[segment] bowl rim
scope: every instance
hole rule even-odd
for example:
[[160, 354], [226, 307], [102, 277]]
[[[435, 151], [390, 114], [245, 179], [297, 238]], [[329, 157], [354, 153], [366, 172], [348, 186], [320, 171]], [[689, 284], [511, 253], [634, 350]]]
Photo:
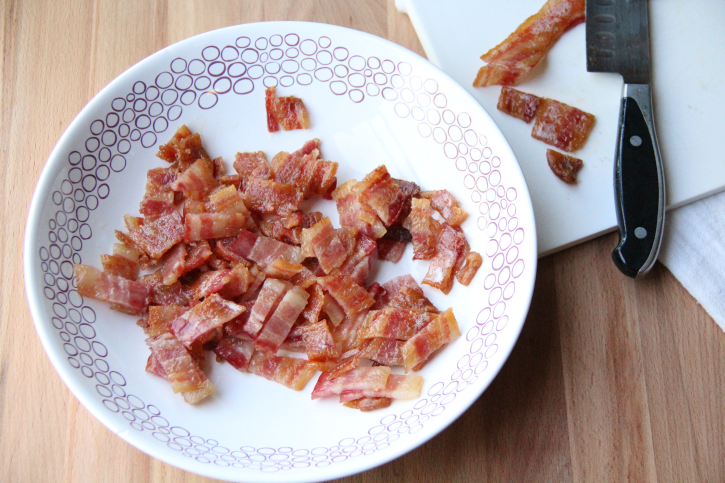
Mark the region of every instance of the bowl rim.
[[517, 323], [510, 346], [505, 348], [503, 356], [489, 368], [491, 379], [479, 389], [475, 395], [455, 409], [447, 421], [437, 424], [430, 434], [412, 439], [408, 443], [381, 454], [380, 458], [368, 460], [352, 470], [338, 471], [335, 466], [317, 469], [308, 473], [294, 473], [294, 479], [274, 477], [279, 474], [258, 473], [254, 481], [277, 482], [311, 482], [346, 477], [378, 467], [416, 449], [443, 431], [471, 407], [497, 377], [517, 342], [531, 306], [538, 262], [537, 251], [536, 224], [531, 198], [526, 179], [510, 143], [490, 115], [466, 89], [433, 63], [416, 53], [390, 40], [362, 31], [325, 23], [301, 21], [270, 21], [238, 24], [201, 33], [178, 41], [157, 51], [134, 64], [113, 79], [96, 94], [74, 117], [59, 139], [48, 157], [37, 182], [29, 207], [24, 234], [23, 251], [23, 268], [26, 296], [35, 328], [44, 350], [55, 370], [76, 399], [101, 423], [132, 446], [163, 462], [192, 473], [229, 481], [239, 481], [211, 471], [204, 473], [205, 466], [200, 466], [190, 460], [172, 457], [135, 437], [111, 419], [96, 405], [91, 403], [86, 390], [64, 364], [64, 357], [59, 351], [50, 331], [41, 319], [43, 302], [36, 288], [42, 285], [39, 275], [32, 267], [33, 247], [39, 234], [44, 201], [56, 176], [63, 167], [60, 154], [66, 151], [73, 134], [86, 122], [85, 118], [109, 95], [145, 64], [152, 63], [171, 47], [199, 43], [205, 38], [226, 31], [230, 32], [247, 27], [263, 25], [270, 28], [292, 28], [296, 25], [315, 26], [326, 29], [338, 30], [379, 42], [391, 49], [401, 51], [415, 61], [424, 63], [437, 74], [459, 88], [468, 105], [481, 110], [491, 121], [492, 127], [504, 141], [525, 189], [525, 197], [519, 198], [518, 203], [525, 203], [526, 209], [531, 213], [532, 247], [533, 258], [525, 263], [530, 264], [530, 278], [522, 287], [526, 294], [521, 321]]

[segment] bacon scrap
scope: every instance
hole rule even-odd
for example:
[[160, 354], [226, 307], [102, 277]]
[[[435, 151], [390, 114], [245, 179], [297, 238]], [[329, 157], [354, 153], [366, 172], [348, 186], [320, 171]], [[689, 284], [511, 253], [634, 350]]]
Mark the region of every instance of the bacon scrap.
[[260, 267], [264, 268], [273, 263], [280, 258], [288, 263], [295, 264], [301, 263], [304, 257], [300, 248], [283, 243], [271, 238], [258, 235], [243, 229], [231, 247], [234, 252], [245, 258], [256, 262]]
[[408, 242], [395, 241], [384, 237], [377, 240], [377, 251], [379, 259], [396, 263], [401, 259], [405, 251]]
[[323, 303], [322, 310], [328, 317], [330, 321], [335, 327], [339, 326], [345, 317], [345, 313], [338, 303], [329, 294], [325, 294]]
[[318, 322], [320, 314], [323, 308], [325, 300], [325, 295], [321, 288], [315, 283], [312, 287], [307, 289], [310, 294], [307, 304], [302, 314], [303, 318], [310, 324]]
[[536, 66], [546, 55], [551, 48], [567, 30], [585, 21], [585, 0], [549, 0], [538, 12], [527, 19], [511, 34], [500, 44], [481, 56], [481, 59], [488, 63], [480, 69], [473, 83], [473, 87], [480, 87], [494, 85], [514, 86], [519, 84]]
[[360, 348], [359, 356], [376, 362], [383, 365], [392, 366], [403, 366], [402, 346], [405, 344], [405, 340], [400, 340], [385, 338], [373, 338], [365, 341]]
[[568, 152], [572, 152], [582, 148], [593, 128], [595, 121], [595, 116], [576, 108], [552, 99], [545, 98], [537, 113], [531, 136], [546, 143]]
[[237, 236], [244, 227], [246, 222], [246, 217], [240, 213], [204, 213], [200, 214], [187, 214], [185, 218], [184, 235], [185, 242], [191, 242], [223, 237], [230, 237]]
[[366, 339], [375, 338], [382, 338], [402, 340], [408, 340], [438, 316], [438, 314], [424, 311], [401, 309], [388, 306], [380, 311], [371, 311], [371, 315], [376, 312], [365, 329], [362, 337]]
[[208, 155], [202, 146], [200, 134], [196, 133], [192, 133], [187, 126], [182, 125], [167, 144], [160, 146], [157, 155], [160, 158], [170, 163], [177, 163], [179, 172], [183, 172], [192, 164], [199, 159], [210, 159]]
[[312, 399], [337, 395], [347, 390], [381, 390], [385, 388], [387, 380], [391, 373], [391, 369], [386, 366], [378, 366], [376, 367], [358, 367], [336, 378], [331, 378], [330, 372], [323, 372], [320, 376], [312, 393]]
[[438, 240], [437, 252], [435, 256], [432, 260], [426, 275], [422, 282], [423, 283], [439, 289], [445, 294], [449, 293], [452, 287], [454, 274], [453, 270], [459, 257], [465, 246], [465, 238], [462, 233], [447, 225], [445, 225]]
[[145, 340], [150, 348], [154, 357], [163, 369], [167, 379], [171, 384], [172, 390], [176, 393], [181, 392], [187, 403], [196, 404], [216, 391], [216, 387], [205, 375], [184, 345], [169, 332]]
[[188, 310], [185, 306], [173, 305], [157, 306], [149, 306], [148, 329], [148, 336], [153, 337], [171, 331], [171, 322], [176, 318], [180, 316]]
[[225, 337], [220, 340], [214, 349], [215, 354], [225, 360], [236, 369], [243, 372], [246, 372], [254, 352], [254, 346], [252, 342], [243, 340], [232, 339]]
[[356, 400], [344, 402], [343, 405], [350, 408], [358, 409], [362, 412], [366, 412], [389, 407], [393, 401], [391, 398], [381, 397], [364, 397]]
[[433, 313], [438, 313], [438, 309], [431, 303], [429, 299], [425, 297], [423, 291], [419, 288], [414, 289], [409, 286], [402, 286], [395, 295], [389, 302], [389, 307], [411, 310], [418, 310]]
[[432, 218], [431, 201], [425, 198], [412, 198], [412, 210], [403, 225], [411, 232], [414, 253], [413, 260], [429, 259], [433, 258], [438, 237], [440, 233], [441, 229], [440, 223]]
[[198, 300], [221, 291], [227, 284], [231, 282], [233, 278], [232, 271], [228, 269], [221, 269], [204, 272], [198, 275], [198, 277], [191, 282], [183, 286], [183, 292], [189, 299]]
[[267, 320], [276, 309], [280, 302], [283, 298], [285, 293], [292, 286], [288, 282], [284, 282], [276, 279], [265, 279], [262, 289], [259, 293], [251, 310], [251, 314], [244, 327], [245, 331], [249, 334], [255, 337], [259, 334]]
[[188, 243], [186, 247], [187, 251], [185, 262], [184, 274], [199, 267], [205, 263], [212, 255], [211, 247], [206, 240], [203, 240], [198, 242]]
[[349, 390], [343, 391], [340, 395], [340, 402], [350, 401], [366, 397], [378, 398], [382, 397], [394, 399], [414, 399], [420, 396], [421, 389], [424, 381], [421, 376], [416, 374], [402, 375], [391, 374], [388, 378], [384, 389], [378, 390]]
[[411, 275], [408, 274], [396, 277], [383, 284], [381, 287], [384, 291], [380, 301], [385, 305], [389, 304], [400, 291], [403, 287], [407, 287], [423, 295], [423, 291], [422, 289]]
[[317, 370], [317, 364], [303, 359], [299, 359], [291, 357], [270, 355], [262, 352], [255, 352], [248, 367], [249, 372], [285, 386], [297, 391], [302, 390], [313, 376]]
[[298, 129], [309, 129], [310, 127], [307, 111], [301, 99], [292, 96], [284, 97], [275, 97], [275, 87], [267, 87], [265, 93], [265, 104], [267, 116], [267, 127], [269, 132], [277, 132], [281, 128], [286, 131]]
[[272, 178], [271, 170], [263, 151], [256, 152], [236, 153], [233, 165], [236, 171], [241, 175], [243, 179], [255, 178], [270, 179]]
[[517, 90], [510, 87], [504, 86], [501, 90], [497, 105], [497, 109], [505, 113], [522, 120], [527, 123], [533, 119], [541, 103], [541, 98], [535, 95]]
[[339, 221], [342, 226], [348, 226], [357, 227], [362, 234], [371, 238], [376, 239], [383, 237], [386, 233], [386, 229], [374, 210], [370, 207], [362, 202], [361, 195], [356, 189], [358, 184], [357, 180], [350, 180], [339, 187], [332, 192], [332, 198], [336, 201], [336, 205], [339, 216]]
[[163, 283], [166, 285], [171, 285], [177, 281], [177, 280], [185, 271], [186, 266], [185, 261], [187, 253], [186, 247], [184, 243], [179, 243], [170, 250], [168, 257], [161, 270], [162, 270]]
[[104, 272], [130, 280], [137, 280], [139, 267], [138, 262], [134, 262], [120, 255], [105, 255], [106, 254], [100, 256]]
[[375, 301], [369, 293], [358, 284], [350, 277], [341, 274], [319, 278], [318, 282], [322, 288], [328, 292], [343, 309], [348, 317], [354, 316], [373, 305]]
[[302, 236], [305, 244], [309, 245], [324, 271], [329, 274], [335, 269], [340, 267], [350, 254], [350, 244], [345, 244], [343, 240], [340, 236], [340, 231], [333, 229], [329, 216], [307, 229], [303, 230]]
[[404, 360], [404, 368], [406, 373], [415, 367], [425, 362], [433, 353], [444, 345], [454, 340], [460, 336], [458, 325], [451, 308], [440, 314], [437, 318], [427, 325], [404, 344], [401, 350]]
[[421, 197], [429, 199], [431, 208], [434, 209], [440, 213], [449, 225], [454, 226], [458, 226], [469, 217], [468, 213], [461, 209], [459, 203], [448, 190], [438, 190], [436, 191], [420, 192]]
[[255, 349], [272, 354], [275, 354], [289, 333], [293, 325], [306, 306], [309, 295], [304, 289], [293, 285], [286, 293], [280, 302], [272, 315], [259, 333], [254, 343]]
[[143, 310], [148, 306], [151, 293], [151, 288], [148, 284], [127, 279], [101, 271], [91, 266], [80, 264], [76, 264], [73, 268], [78, 295], [112, 303], [137, 311]]
[[183, 293], [181, 283], [178, 281], [170, 285], [163, 284], [162, 269], [157, 271], [143, 276], [139, 278], [139, 282], [145, 283], [150, 286], [150, 292], [149, 303], [156, 305], [186, 305], [189, 301], [188, 297]]
[[336, 361], [340, 355], [337, 347], [328, 326], [327, 322], [323, 319], [312, 324], [305, 329], [302, 335], [304, 342], [306, 352], [310, 361]]
[[482, 256], [476, 252], [472, 251], [467, 255], [465, 264], [461, 270], [456, 273], [456, 278], [458, 282], [465, 286], [468, 286], [476, 274], [482, 263]]
[[219, 184], [214, 175], [214, 163], [207, 159], [200, 159], [196, 161], [173, 182], [168, 186], [174, 191], [190, 192], [191, 191], [208, 192], [216, 188]]
[[369, 173], [355, 188], [361, 197], [361, 201], [371, 207], [376, 213], [385, 226], [392, 226], [397, 220], [404, 207], [406, 200], [405, 194], [393, 180], [383, 164]]
[[546, 155], [548, 164], [554, 174], [563, 181], [569, 184], [574, 184], [577, 179], [577, 174], [583, 165], [583, 161], [578, 158], [560, 153], [551, 149], [547, 149]]
[[225, 300], [216, 294], [212, 294], [203, 301], [172, 321], [171, 326], [172, 331], [181, 342], [189, 348], [193, 343], [201, 341], [202, 344], [206, 342], [205, 338], [211, 331], [238, 316], [245, 310], [245, 308], [232, 302]]
[[158, 259], [178, 242], [182, 241], [184, 234], [184, 228], [181, 217], [176, 211], [152, 220], [146, 220], [143, 224], [129, 233], [128, 237], [150, 257], [154, 259]]
[[282, 216], [287, 216], [297, 211], [303, 199], [303, 194], [293, 186], [269, 180], [258, 178], [251, 178], [246, 186], [244, 197], [246, 203], [249, 208], [261, 213], [275, 213]]

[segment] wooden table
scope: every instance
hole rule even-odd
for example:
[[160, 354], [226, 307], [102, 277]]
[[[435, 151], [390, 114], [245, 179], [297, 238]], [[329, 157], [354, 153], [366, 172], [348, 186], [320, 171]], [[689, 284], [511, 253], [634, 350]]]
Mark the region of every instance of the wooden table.
[[[341, 481], [406, 482], [501, 481], [624, 481], [723, 482], [725, 476], [725, 336], [715, 323], [662, 265], [657, 265], [650, 277], [636, 283], [617, 273], [608, 256], [617, 238], [612, 234], [541, 260], [532, 308], [516, 348], [492, 386], [457, 422], [427, 444], [387, 465]], [[53, 146], [74, 117], [95, 93], [131, 65], [169, 44], [212, 29], [247, 22], [290, 19], [326, 22], [362, 30], [391, 40], [422, 54], [422, 48], [407, 17], [394, 9], [394, 0], [360, 1], [184, 1], [78, 0], [53, 2], [0, 0], [0, 86], [0, 248], [0, 482], [190, 482], [211, 481], [152, 459], [112, 434], [86, 411], [67, 390], [43, 352], [30, 317], [24, 293], [21, 252], [25, 218], [35, 184]]]

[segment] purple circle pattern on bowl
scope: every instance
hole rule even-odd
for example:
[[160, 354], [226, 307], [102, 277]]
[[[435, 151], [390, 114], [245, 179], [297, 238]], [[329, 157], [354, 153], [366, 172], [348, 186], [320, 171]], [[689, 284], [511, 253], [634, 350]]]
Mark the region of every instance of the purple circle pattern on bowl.
[[[409, 63], [356, 55], [343, 46], [332, 47], [331, 38], [302, 39], [295, 33], [256, 38], [239, 37], [227, 45], [205, 47], [192, 60], [177, 58], [150, 82], [135, 81], [126, 96], [114, 98], [104, 119], [92, 121], [83, 151], [71, 151], [67, 158], [71, 170], [50, 197], [58, 210], [49, 221], [48, 244], [39, 249], [44, 285], [43, 292], [53, 309], [52, 324], [62, 340], [69, 365], [96, 382], [96, 392], [107, 410], [121, 415], [135, 431], [148, 431], [159, 443], [203, 463], [273, 472], [314, 466], [322, 467], [385, 449], [405, 435], [421, 431], [428, 420], [442, 414], [458, 393], [475, 383], [497, 351], [496, 337], [507, 326], [506, 303], [514, 296], [516, 279], [527, 269], [518, 249], [526, 235], [516, 216], [517, 190], [501, 185], [500, 159], [487, 144], [487, 137], [474, 131], [469, 113], [452, 111], [434, 79], [420, 79]], [[147, 149], [157, 144], [159, 135], [183, 114], [184, 106], [196, 102], [201, 109], [212, 109], [223, 95], [246, 95], [266, 85], [309, 85], [314, 79], [330, 85], [331, 94], [346, 97], [355, 104], [377, 95], [394, 104], [395, 115], [415, 121], [419, 135], [439, 145], [453, 168], [466, 173], [463, 184], [478, 207], [476, 226], [490, 237], [484, 252], [494, 271], [484, 279], [487, 306], [480, 311], [473, 326], [463, 336], [470, 345], [448, 380], [435, 382], [411, 410], [385, 416], [363, 436], [345, 438], [330, 447], [302, 448], [258, 448], [247, 446], [231, 449], [212, 439], [205, 439], [169, 422], [157, 407], [130, 393], [124, 375], [111, 369], [106, 359], [109, 349], [95, 337], [96, 314], [76, 291], [72, 264], [80, 263], [83, 244], [93, 236], [89, 218], [111, 191], [105, 180], [126, 168], [126, 155], [136, 143]]]

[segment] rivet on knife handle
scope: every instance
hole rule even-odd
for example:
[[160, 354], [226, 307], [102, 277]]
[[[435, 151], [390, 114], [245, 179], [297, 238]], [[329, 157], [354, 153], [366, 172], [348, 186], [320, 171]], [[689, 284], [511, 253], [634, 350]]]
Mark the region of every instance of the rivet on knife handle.
[[615, 197], [617, 215], [620, 232], [620, 242], [613, 252], [612, 257], [616, 265], [624, 274], [634, 278], [648, 272], [653, 266], [659, 253], [665, 216], [665, 185], [663, 168], [654, 127], [652, 110], [651, 93], [649, 84], [625, 84], [622, 101], [614, 171]]

